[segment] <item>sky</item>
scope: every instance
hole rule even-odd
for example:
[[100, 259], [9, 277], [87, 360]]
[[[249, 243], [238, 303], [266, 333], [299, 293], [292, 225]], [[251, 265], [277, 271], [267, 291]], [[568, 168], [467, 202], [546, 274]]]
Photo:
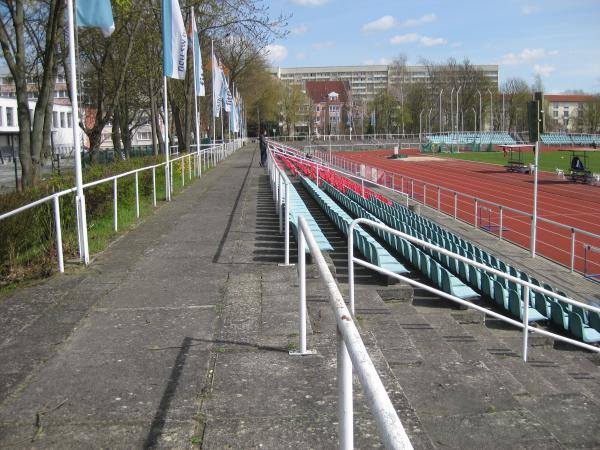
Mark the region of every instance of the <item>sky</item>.
[[336, 65], [387, 64], [400, 55], [406, 56], [408, 65], [418, 64], [423, 58], [441, 64], [451, 57], [461, 61], [467, 58], [474, 64], [499, 64], [500, 84], [513, 77], [519, 77], [532, 84], [537, 73], [541, 76], [545, 93], [559, 93], [569, 90], [582, 90], [588, 93], [600, 93], [600, 0], [422, 0], [400, 1], [368, 0], [264, 0], [272, 15], [290, 14], [287, 38], [275, 40], [266, 50], [273, 67], [300, 67]]

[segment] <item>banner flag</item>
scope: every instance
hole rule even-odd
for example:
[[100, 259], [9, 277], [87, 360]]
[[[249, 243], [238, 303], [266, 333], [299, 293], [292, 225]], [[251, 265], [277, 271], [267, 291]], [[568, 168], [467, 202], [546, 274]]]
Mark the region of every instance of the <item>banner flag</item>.
[[111, 0], [77, 0], [76, 5], [77, 24], [79, 27], [100, 28], [105, 38], [108, 37], [114, 32], [115, 28], [110, 1]]
[[202, 66], [202, 57], [200, 47], [199, 36], [196, 25], [193, 9], [192, 10], [190, 20], [190, 25], [188, 28], [188, 32], [191, 38], [191, 43], [193, 52], [194, 68], [194, 79], [197, 92], [197, 96], [205, 96], [205, 89]]
[[181, 80], [185, 79], [187, 56], [187, 49], [188, 41], [187, 34], [180, 8], [178, 0], [163, 0], [163, 76]]

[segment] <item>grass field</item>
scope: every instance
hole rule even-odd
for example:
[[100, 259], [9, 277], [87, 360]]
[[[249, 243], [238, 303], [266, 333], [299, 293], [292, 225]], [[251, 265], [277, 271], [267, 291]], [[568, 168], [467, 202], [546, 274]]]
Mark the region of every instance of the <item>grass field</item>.
[[[540, 154], [540, 170], [553, 172], [557, 168], [565, 170], [569, 170], [572, 153], [564, 151], [547, 151]], [[490, 163], [494, 164], [505, 165], [509, 158], [502, 152], [465, 152], [452, 154], [446, 153], [437, 155], [450, 158]], [[600, 151], [589, 154], [587, 169], [595, 173], [600, 173]], [[534, 158], [533, 151], [522, 152], [522, 159], [525, 164], [532, 163]], [[581, 152], [575, 153], [581, 156]]]

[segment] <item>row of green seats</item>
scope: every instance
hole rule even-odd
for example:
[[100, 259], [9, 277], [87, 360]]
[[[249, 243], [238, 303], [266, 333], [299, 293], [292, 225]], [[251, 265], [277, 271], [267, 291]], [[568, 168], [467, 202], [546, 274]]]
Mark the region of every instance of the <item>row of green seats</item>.
[[[401, 264], [385, 249], [373, 238], [359, 226], [355, 226], [353, 234], [354, 244], [360, 253], [371, 263], [394, 273], [406, 273], [409, 271]], [[352, 218], [337, 205], [333, 200], [311, 181], [307, 178], [301, 176], [301, 181], [319, 205], [340, 231], [347, 235]]]

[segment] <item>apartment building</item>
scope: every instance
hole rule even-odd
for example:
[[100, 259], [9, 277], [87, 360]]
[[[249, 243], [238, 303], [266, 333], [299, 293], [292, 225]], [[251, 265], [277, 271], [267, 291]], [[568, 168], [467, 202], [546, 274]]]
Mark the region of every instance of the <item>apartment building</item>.
[[[351, 94], [355, 102], [368, 101], [397, 80], [398, 74], [393, 65], [357, 65], [352, 66], [305, 67], [291, 68], [271, 68], [270, 72], [283, 81], [292, 84], [304, 85], [308, 81], [343, 81], [349, 84]], [[423, 66], [406, 66], [402, 76], [406, 83], [427, 80], [428, 76], [427, 68]], [[498, 86], [499, 74], [499, 65], [476, 65], [475, 68], [482, 71], [491, 82]]]
[[556, 120], [559, 126], [566, 132], [570, 132], [575, 130], [575, 118], [583, 113], [585, 103], [590, 102], [595, 98], [590, 95], [583, 95], [577, 94], [573, 95], [569, 94], [562, 94], [560, 95], [545, 95], [544, 98], [548, 109], [548, 113], [552, 119]]

